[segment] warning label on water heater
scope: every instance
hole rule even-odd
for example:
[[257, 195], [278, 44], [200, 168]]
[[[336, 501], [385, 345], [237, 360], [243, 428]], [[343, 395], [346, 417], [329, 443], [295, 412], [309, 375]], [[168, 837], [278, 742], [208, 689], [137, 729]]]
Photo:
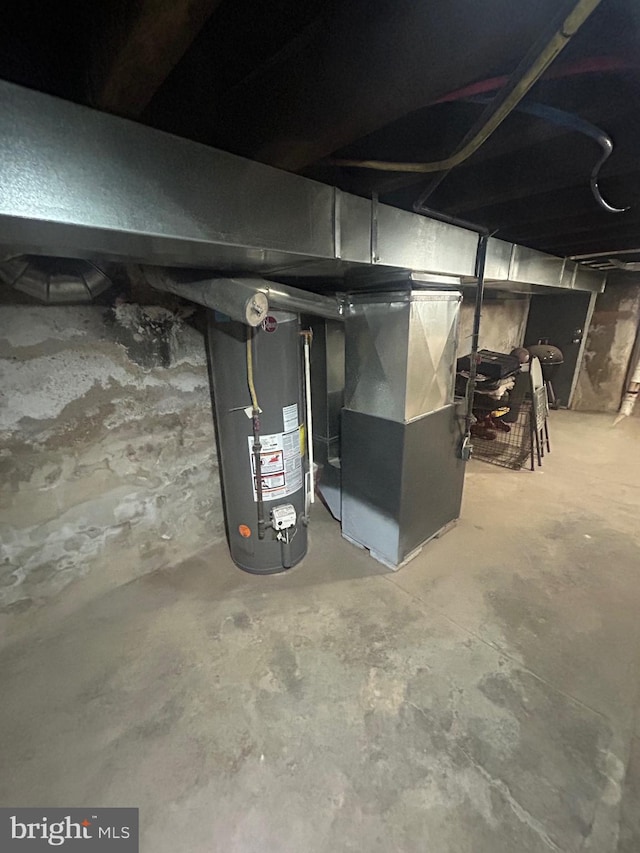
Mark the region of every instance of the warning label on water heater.
[[[303, 482], [302, 459], [300, 451], [300, 428], [287, 432], [260, 436], [261, 449], [260, 456], [260, 474], [262, 485], [263, 500], [272, 500], [289, 496], [301, 488]], [[248, 447], [253, 477], [253, 489], [254, 501], [257, 501], [255, 460], [253, 452], [253, 436], [248, 436]]]

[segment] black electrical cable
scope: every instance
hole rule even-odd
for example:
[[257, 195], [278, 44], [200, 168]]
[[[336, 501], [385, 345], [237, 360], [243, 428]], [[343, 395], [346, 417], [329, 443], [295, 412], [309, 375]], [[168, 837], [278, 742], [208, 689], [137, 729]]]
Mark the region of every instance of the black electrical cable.
[[[590, 180], [591, 189], [597, 203], [606, 211], [610, 213], [621, 213], [627, 211], [629, 207], [618, 208], [611, 205], [604, 199], [598, 184], [600, 170], [613, 152], [614, 148], [612, 139], [605, 131], [576, 115], [567, 111], [536, 102], [522, 102], [516, 107], [515, 111], [526, 113], [546, 120], [554, 124], [582, 134], [594, 140], [602, 149], [602, 154], [592, 169]], [[467, 102], [485, 104], [491, 102], [491, 97], [483, 96], [479, 96], [466, 99]], [[438, 184], [428, 187], [429, 196]]]

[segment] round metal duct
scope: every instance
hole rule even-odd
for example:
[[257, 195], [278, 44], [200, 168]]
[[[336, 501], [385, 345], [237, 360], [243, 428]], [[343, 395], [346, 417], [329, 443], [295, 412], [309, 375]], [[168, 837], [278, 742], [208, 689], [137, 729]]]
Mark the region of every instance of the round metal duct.
[[23, 255], [0, 261], [0, 279], [15, 289], [31, 296], [47, 304], [84, 303], [91, 302], [97, 296], [111, 286], [112, 282], [106, 273], [90, 261], [66, 258], [57, 258]]

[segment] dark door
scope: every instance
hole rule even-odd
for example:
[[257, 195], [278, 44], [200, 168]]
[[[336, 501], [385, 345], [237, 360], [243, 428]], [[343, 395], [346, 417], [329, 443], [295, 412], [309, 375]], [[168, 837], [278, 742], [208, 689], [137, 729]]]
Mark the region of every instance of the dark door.
[[532, 296], [525, 337], [525, 346], [536, 344], [541, 339], [560, 348], [564, 356], [564, 362], [555, 373], [553, 384], [559, 406], [568, 407], [575, 373], [578, 367], [578, 360], [582, 352], [581, 342], [587, 331], [586, 327], [588, 316], [591, 293], [582, 291], [575, 291], [565, 294], [541, 295]]

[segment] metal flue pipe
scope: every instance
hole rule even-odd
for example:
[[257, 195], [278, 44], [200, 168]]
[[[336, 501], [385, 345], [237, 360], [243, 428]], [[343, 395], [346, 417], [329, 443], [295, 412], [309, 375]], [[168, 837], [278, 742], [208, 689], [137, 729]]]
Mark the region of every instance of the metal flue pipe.
[[335, 320], [344, 320], [346, 315], [346, 301], [338, 296], [323, 296], [286, 285], [259, 278], [205, 276], [201, 271], [185, 271], [146, 266], [142, 268], [148, 281], [156, 289], [165, 291], [226, 314], [233, 319], [254, 327], [260, 325], [267, 315], [270, 307], [294, 313], [303, 313]]
[[334, 320], [346, 320], [348, 306], [345, 298], [339, 295], [331, 296], [325, 296], [278, 283], [264, 280], [270, 306], [295, 313], [308, 314]]
[[258, 326], [267, 316], [269, 304], [266, 292], [261, 279], [203, 278], [201, 273], [190, 271], [170, 270], [159, 267], [144, 266], [143, 272], [150, 285], [158, 290], [171, 293], [211, 309], [215, 309], [227, 315], [232, 319], [254, 327]]

